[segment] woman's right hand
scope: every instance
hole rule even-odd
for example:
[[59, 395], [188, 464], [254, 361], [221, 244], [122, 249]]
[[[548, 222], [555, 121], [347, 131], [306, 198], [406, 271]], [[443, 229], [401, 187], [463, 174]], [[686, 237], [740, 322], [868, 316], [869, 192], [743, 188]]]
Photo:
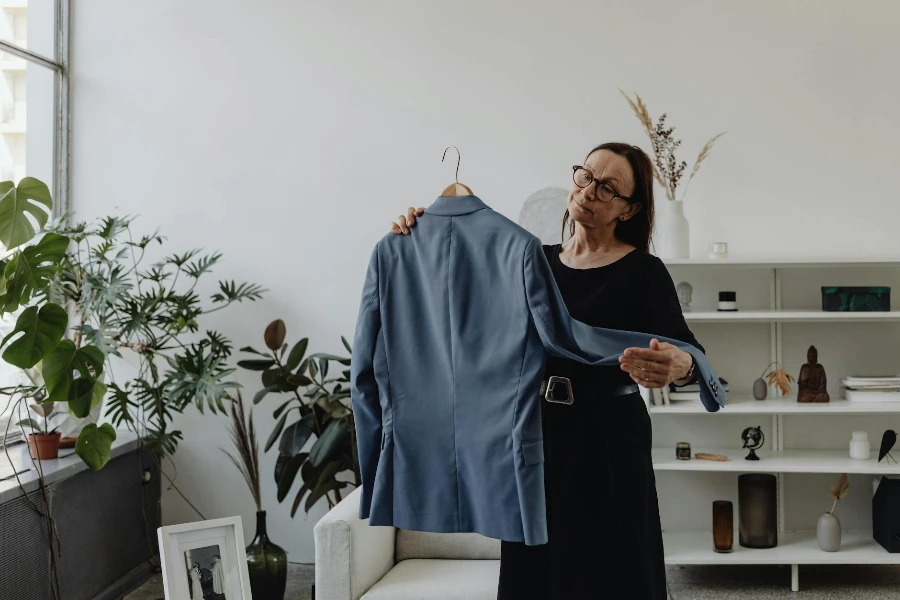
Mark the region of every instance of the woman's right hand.
[[424, 206], [417, 209], [413, 207], [409, 207], [407, 215], [400, 215], [396, 222], [391, 222], [391, 231], [396, 234], [403, 234], [408, 235], [410, 232], [410, 227], [414, 226], [416, 221], [416, 217], [421, 216], [425, 210]]

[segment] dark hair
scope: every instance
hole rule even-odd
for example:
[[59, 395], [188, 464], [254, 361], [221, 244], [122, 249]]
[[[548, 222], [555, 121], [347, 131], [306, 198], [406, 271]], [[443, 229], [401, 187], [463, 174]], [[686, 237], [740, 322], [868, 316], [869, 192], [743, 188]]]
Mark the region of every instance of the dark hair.
[[[616, 224], [615, 235], [620, 241], [630, 244], [648, 253], [649, 249], [654, 216], [653, 173], [652, 163], [646, 153], [637, 146], [623, 143], [612, 142], [599, 145], [590, 151], [586, 158], [595, 152], [601, 150], [607, 150], [625, 158], [629, 163], [633, 172], [634, 188], [629, 201], [635, 203], [641, 203], [641, 208], [633, 217], [625, 221], [620, 221]], [[575, 221], [569, 221], [569, 212], [567, 208], [562, 223], [562, 239], [565, 240], [566, 223], [570, 223], [570, 235], [574, 235]]]

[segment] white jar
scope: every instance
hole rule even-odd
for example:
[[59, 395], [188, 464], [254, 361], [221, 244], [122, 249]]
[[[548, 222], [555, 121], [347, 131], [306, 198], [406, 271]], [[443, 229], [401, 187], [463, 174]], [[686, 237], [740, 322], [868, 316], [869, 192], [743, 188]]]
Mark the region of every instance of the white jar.
[[851, 459], [868, 460], [870, 456], [870, 446], [867, 431], [853, 431], [849, 449]]

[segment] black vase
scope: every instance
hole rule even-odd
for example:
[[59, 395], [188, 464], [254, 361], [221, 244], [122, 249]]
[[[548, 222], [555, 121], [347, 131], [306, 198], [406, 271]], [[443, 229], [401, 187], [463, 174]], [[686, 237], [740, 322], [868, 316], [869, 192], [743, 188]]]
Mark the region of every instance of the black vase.
[[777, 546], [777, 522], [778, 518], [777, 503], [777, 485], [776, 476], [769, 474], [743, 474], [738, 477], [739, 515], [739, 545], [749, 548], [772, 548]]
[[256, 535], [246, 549], [250, 585], [253, 597], [268, 600], [283, 600], [286, 588], [287, 570], [287, 554], [282, 548], [271, 542], [267, 535], [266, 520], [266, 511], [257, 512], [257, 522]]

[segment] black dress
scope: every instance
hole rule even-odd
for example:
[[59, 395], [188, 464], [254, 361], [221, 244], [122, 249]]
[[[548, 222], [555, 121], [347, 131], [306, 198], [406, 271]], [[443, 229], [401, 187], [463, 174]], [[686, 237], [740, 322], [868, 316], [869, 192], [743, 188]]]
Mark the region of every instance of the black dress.
[[[667, 596], [662, 537], [652, 458], [650, 418], [640, 394], [602, 397], [595, 393], [634, 382], [619, 367], [593, 367], [553, 356], [546, 365], [545, 376], [559, 375], [571, 378], [575, 402], [571, 405], [542, 402], [548, 530], [548, 543], [538, 546], [502, 541], [498, 600], [583, 600], [627, 597], [631, 600], [665, 600]], [[636, 249], [608, 266], [576, 270], [561, 263], [558, 244], [544, 247], [558, 286], [572, 317], [589, 325], [661, 335], [700, 346], [685, 323], [671, 276], [659, 258]]]

